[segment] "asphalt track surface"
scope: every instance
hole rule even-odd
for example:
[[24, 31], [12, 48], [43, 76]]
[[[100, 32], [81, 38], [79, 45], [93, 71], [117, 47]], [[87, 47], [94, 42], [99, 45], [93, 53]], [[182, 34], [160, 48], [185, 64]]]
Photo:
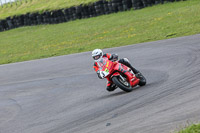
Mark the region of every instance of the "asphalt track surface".
[[93, 61], [91, 57], [91, 52], [82, 53], [24, 62], [5, 65], [0, 65], [0, 133], [168, 133], [179, 129], [188, 123], [196, 122], [200, 121], [200, 35], [196, 35], [140, 44], [116, 48], [106, 49], [105, 52], [114, 53], [118, 53], [120, 58], [128, 57], [134, 66], [142, 72], [146, 76], [148, 83], [146, 86], [137, 88], [133, 91], [129, 93], [124, 92], [118, 89], [113, 92], [107, 92], [105, 88], [106, 86], [106, 80], [100, 80], [92, 69]]

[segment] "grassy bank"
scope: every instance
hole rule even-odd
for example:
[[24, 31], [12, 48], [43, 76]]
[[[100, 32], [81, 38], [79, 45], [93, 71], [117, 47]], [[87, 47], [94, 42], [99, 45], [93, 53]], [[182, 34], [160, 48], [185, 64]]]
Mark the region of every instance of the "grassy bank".
[[89, 4], [89, 3], [97, 1], [98, 0], [22, 0], [22, 2], [19, 1], [16, 3], [11, 4], [9, 3], [3, 6], [3, 9], [0, 5], [0, 19], [3, 19], [9, 16], [19, 15], [21, 14], [25, 14], [29, 12], [40, 12], [50, 10], [52, 10], [66, 8], [73, 6], [77, 6], [81, 4]]
[[194, 124], [178, 132], [179, 133], [200, 133], [200, 124]]
[[68, 54], [81, 52], [93, 50], [95, 48], [104, 48], [115, 47], [145, 42], [165, 39], [182, 36], [190, 35], [200, 33], [200, 0], [188, 0], [188, 1], [164, 4], [146, 8], [139, 10], [130, 11], [107, 15], [102, 16], [94, 18], [80, 20], [54, 25], [44, 25], [29, 27], [24, 27], [16, 29], [3, 32], [0, 32], [0, 64], [23, 61], [28, 60], [48, 57]]

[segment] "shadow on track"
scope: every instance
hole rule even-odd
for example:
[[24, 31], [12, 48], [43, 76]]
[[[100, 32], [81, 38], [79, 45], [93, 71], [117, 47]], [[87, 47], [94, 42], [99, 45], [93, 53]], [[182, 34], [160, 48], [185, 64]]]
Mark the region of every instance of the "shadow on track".
[[[120, 88], [116, 88], [120, 90], [120, 92], [118, 92], [106, 95], [103, 96], [96, 99], [99, 100], [109, 98], [123, 95], [134, 92], [134, 91], [139, 89], [142, 88], [138, 86], [134, 88], [133, 91], [129, 92], [122, 91]], [[107, 92], [110, 93], [112, 92]]]

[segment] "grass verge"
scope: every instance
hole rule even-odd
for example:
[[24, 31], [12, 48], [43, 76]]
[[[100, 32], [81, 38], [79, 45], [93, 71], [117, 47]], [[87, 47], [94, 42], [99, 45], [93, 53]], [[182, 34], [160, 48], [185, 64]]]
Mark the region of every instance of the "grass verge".
[[107, 15], [86, 19], [78, 20], [60, 24], [52, 25], [45, 25], [25, 27], [15, 29], [3, 32], [0, 32], [0, 64], [4, 64], [48, 57], [82, 52], [86, 51], [90, 51], [96, 48], [105, 48], [116, 47], [133, 44], [144, 42], [159, 40], [183, 36], [196, 34], [200, 33], [200, 4], [199, 0], [188, 0], [188, 1], [164, 4], [146, 8], [139, 10], [134, 10]]
[[194, 124], [178, 132], [179, 133], [200, 133], [200, 124]]

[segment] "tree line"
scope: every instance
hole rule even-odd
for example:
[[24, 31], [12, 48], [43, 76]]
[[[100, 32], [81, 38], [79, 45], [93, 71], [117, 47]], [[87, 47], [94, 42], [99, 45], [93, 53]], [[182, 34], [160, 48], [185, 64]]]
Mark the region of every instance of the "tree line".
[[[19, 5], [23, 3], [23, 2], [27, 3], [29, 1], [27, 0], [0, 0], [0, 3], [2, 8], [5, 7], [16, 5]], [[30, 1], [31, 1], [32, 0], [30, 0]]]

